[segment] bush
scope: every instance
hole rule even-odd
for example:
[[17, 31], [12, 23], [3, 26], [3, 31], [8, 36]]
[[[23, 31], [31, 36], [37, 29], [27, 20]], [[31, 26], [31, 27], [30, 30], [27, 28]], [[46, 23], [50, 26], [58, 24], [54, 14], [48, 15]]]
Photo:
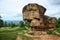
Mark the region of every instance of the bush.
[[47, 34], [52, 34], [54, 32], [52, 31], [47, 31]]
[[23, 29], [27, 29], [27, 31], [30, 27], [29, 22], [25, 21], [20, 21], [19, 24], [20, 24], [20, 28]]
[[25, 24], [25, 29], [29, 30], [30, 26], [29, 22], [27, 21], [26, 20], [24, 26]]
[[55, 32], [56, 31], [60, 33], [60, 28], [55, 28]]

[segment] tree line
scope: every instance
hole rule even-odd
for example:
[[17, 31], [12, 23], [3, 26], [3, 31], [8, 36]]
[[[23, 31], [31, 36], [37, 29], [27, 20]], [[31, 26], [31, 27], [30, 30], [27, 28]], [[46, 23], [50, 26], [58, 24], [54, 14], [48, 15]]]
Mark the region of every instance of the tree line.
[[[1, 19], [3, 17], [0, 16], [0, 27], [17, 27], [18, 26], [23, 27], [30, 26], [28, 22], [26, 21], [20, 21], [20, 22], [16, 24], [12, 22], [10, 23], [8, 23], [4, 21]], [[57, 19], [56, 17], [56, 28], [60, 28], [60, 18]]]
[[3, 21], [1, 18], [3, 17], [0, 16], [0, 28], [3, 27], [20, 27], [24, 29], [28, 29], [30, 27], [29, 22], [25, 21], [27, 20], [21, 21], [18, 22], [20, 23], [15, 23], [11, 22], [7, 23], [9, 22]]

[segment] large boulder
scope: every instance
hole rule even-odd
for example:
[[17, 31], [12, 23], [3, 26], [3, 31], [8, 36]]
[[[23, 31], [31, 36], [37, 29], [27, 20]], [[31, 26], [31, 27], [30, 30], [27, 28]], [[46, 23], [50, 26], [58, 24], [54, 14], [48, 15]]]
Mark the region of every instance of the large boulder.
[[47, 9], [42, 6], [35, 3], [31, 3], [25, 6], [24, 7], [22, 11], [23, 15], [23, 19], [31, 20], [35, 18], [36, 18], [40, 19], [44, 14], [46, 10]]
[[28, 21], [30, 24], [30, 26], [36, 29], [48, 29], [56, 27], [55, 26], [55, 18], [54, 17], [50, 17], [45, 15], [44, 14], [46, 10], [46, 8], [42, 6], [35, 3], [31, 3], [25, 6], [24, 7], [22, 11], [23, 15], [23, 19]]

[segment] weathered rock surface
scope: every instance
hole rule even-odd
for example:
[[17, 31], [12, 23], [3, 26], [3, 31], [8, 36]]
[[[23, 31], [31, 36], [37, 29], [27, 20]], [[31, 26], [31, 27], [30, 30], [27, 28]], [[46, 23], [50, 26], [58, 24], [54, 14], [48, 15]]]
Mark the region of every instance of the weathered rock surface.
[[35, 3], [31, 3], [25, 6], [24, 7], [22, 11], [23, 15], [23, 19], [25, 20], [29, 20], [27, 21], [31, 24], [29, 25], [34, 28], [35, 26], [36, 28], [34, 29], [38, 29], [39, 26], [39, 29], [48, 29], [56, 27], [55, 26], [55, 18], [54, 17], [50, 17], [45, 15], [44, 14], [46, 10], [47, 9], [42, 6]]
[[[60, 40], [60, 36], [55, 35], [51, 34], [50, 35], [46, 33], [48, 32], [42, 31], [36, 31], [35, 30], [34, 35], [31, 35], [27, 33], [24, 34], [25, 36], [30, 37], [34, 40]], [[23, 39], [19, 36], [21, 35], [17, 36], [17, 39], [15, 40], [21, 40]]]

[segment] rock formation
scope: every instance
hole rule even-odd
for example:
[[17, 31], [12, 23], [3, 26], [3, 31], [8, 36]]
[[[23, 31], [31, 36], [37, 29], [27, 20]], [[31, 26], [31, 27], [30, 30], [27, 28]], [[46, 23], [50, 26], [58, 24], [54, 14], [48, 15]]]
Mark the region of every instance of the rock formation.
[[45, 15], [44, 14], [46, 10], [47, 9], [42, 6], [35, 3], [31, 3], [25, 6], [24, 7], [22, 11], [23, 15], [23, 19], [28, 21], [30, 23], [31, 29], [37, 30], [44, 29], [42, 30], [46, 29], [50, 29], [55, 27], [55, 18], [54, 17], [50, 17]]

